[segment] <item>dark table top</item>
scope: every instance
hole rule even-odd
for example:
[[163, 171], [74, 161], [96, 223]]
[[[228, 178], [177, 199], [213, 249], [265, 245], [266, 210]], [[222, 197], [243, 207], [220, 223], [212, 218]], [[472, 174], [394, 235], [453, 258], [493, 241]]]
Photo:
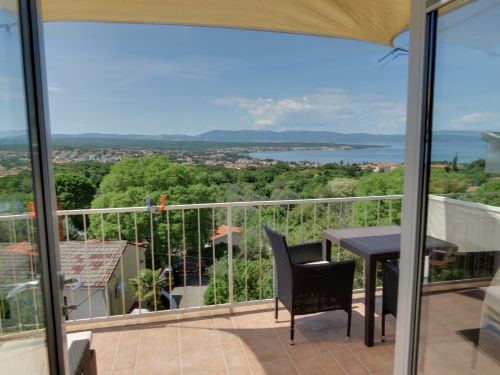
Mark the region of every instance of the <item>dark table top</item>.
[[[374, 226], [370, 227], [325, 230], [323, 237], [364, 258], [377, 258], [392, 259], [399, 258], [401, 238], [401, 228], [398, 226]], [[427, 235], [426, 246], [426, 251], [438, 250], [445, 251], [450, 254], [456, 251], [456, 245]]]

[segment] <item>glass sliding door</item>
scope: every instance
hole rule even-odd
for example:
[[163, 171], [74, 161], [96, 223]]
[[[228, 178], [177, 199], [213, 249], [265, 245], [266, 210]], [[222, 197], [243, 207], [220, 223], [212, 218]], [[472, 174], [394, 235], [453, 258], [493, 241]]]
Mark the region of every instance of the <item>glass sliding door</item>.
[[36, 19], [36, 2], [9, 0], [0, 0], [0, 373], [5, 374], [62, 374], [66, 365], [64, 337], [59, 304], [59, 279], [54, 243], [54, 228], [51, 218], [53, 214], [49, 185], [43, 179], [50, 181], [50, 164], [43, 156], [47, 149], [40, 107], [40, 79], [42, 58], [38, 54]]
[[430, 148], [427, 168], [428, 178], [427, 186], [425, 231], [427, 241], [432, 237], [448, 241], [450, 245], [447, 250], [429, 251], [421, 254], [422, 269], [418, 345], [417, 372], [424, 374], [500, 374], [500, 90], [500, 30], [497, 25], [500, 18], [500, 0], [481, 0], [476, 1], [455, 1], [436, 11], [436, 24], [434, 60], [431, 124], [428, 135]]

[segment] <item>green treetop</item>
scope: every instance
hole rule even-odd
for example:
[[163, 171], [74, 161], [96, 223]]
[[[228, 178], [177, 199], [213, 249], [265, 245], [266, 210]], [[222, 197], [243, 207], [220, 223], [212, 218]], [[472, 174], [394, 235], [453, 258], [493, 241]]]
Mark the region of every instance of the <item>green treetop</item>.
[[55, 175], [56, 195], [60, 197], [62, 202], [62, 209], [69, 210], [87, 208], [89, 208], [96, 192], [96, 187], [89, 179], [79, 174], [71, 173], [66, 174]]
[[[166, 156], [149, 156], [140, 158], [126, 159], [120, 163], [115, 164], [108, 175], [103, 179], [100, 189], [101, 193], [92, 203], [92, 208], [145, 206], [146, 195], [151, 197], [151, 205], [159, 205], [161, 195], [166, 195], [166, 205], [179, 204], [207, 203], [215, 201], [215, 190], [206, 173], [192, 166], [173, 165]], [[167, 241], [168, 237], [166, 212], [155, 214], [151, 218], [148, 212], [138, 212], [136, 216], [137, 222], [137, 239], [134, 224], [134, 214], [129, 213], [120, 215], [120, 226], [122, 239], [130, 241], [151, 241], [151, 219], [153, 219], [153, 230], [157, 260], [165, 261], [168, 246]], [[188, 253], [197, 251], [198, 243], [198, 210], [184, 210], [184, 216], [186, 249]], [[170, 232], [170, 240], [172, 253], [179, 253], [183, 251], [182, 214], [180, 210], [169, 212]], [[211, 210], [207, 209], [200, 209], [200, 239], [202, 247], [207, 241], [212, 227]], [[109, 239], [116, 239], [118, 235], [117, 214], [105, 214], [104, 219], [104, 238]], [[98, 238], [102, 238], [102, 231], [100, 215], [90, 215], [90, 231], [91, 235]]]

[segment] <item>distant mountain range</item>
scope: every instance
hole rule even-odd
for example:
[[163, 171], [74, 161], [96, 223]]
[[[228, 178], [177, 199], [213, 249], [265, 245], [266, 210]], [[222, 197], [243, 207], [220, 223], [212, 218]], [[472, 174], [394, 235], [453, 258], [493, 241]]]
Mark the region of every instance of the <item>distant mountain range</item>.
[[[91, 139], [124, 139], [138, 140], [208, 142], [234, 142], [247, 143], [251, 142], [266, 143], [291, 143], [295, 142], [306, 143], [364, 144], [381, 145], [400, 144], [405, 142], [405, 134], [386, 135], [363, 133], [355, 133], [349, 134], [325, 131], [285, 131], [281, 132], [253, 130], [213, 130], [196, 136], [178, 135], [105, 134], [95, 133], [73, 134], [53, 134], [52, 138], [56, 144], [58, 139], [68, 138]], [[434, 131], [433, 140], [440, 143], [460, 143], [481, 142], [481, 131], [468, 130], [462, 131], [447, 130], [443, 131]], [[0, 132], [0, 144], [16, 144], [25, 140], [25, 136], [6, 132]]]

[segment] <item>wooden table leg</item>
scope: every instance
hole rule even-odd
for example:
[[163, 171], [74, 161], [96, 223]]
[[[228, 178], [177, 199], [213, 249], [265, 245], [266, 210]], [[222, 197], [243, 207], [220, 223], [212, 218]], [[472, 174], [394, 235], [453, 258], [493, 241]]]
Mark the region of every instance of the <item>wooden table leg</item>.
[[369, 347], [374, 346], [375, 310], [375, 303], [376, 281], [376, 260], [366, 259], [365, 262], [365, 345]]

